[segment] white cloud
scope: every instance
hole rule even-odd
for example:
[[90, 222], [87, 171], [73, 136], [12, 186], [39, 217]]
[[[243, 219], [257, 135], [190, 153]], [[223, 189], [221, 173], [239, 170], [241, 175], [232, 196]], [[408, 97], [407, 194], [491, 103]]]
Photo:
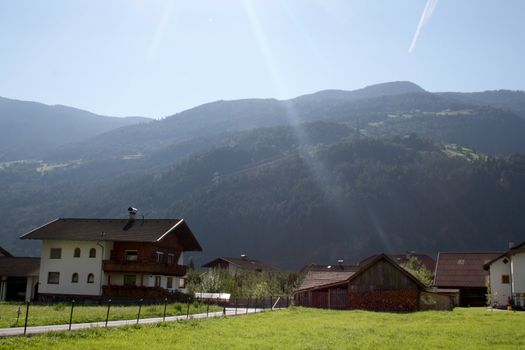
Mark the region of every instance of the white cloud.
[[433, 13], [438, 2], [438, 0], [427, 0], [427, 2], [424, 9], [417, 27], [416, 32], [415, 32], [410, 46], [408, 52], [411, 53], [415, 47], [416, 44], [420, 34], [421, 30], [427, 23], [431, 17]]

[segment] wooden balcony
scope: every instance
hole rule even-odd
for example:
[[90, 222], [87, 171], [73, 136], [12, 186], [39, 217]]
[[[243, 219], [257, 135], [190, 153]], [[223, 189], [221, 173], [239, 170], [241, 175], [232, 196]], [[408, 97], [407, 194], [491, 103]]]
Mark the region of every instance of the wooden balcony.
[[158, 275], [183, 276], [186, 274], [186, 266], [174, 264], [158, 263], [138, 261], [121, 261], [103, 260], [103, 268], [104, 272], [109, 273], [113, 272], [116, 273], [142, 273]]

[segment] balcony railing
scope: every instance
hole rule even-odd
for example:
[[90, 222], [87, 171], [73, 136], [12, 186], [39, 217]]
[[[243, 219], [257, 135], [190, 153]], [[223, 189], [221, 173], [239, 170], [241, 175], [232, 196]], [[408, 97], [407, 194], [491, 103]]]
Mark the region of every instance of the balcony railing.
[[151, 262], [133, 261], [121, 261], [103, 260], [103, 269], [106, 273], [109, 272], [134, 273], [143, 273], [163, 275], [182, 276], [186, 275], [186, 266], [174, 264], [156, 263]]

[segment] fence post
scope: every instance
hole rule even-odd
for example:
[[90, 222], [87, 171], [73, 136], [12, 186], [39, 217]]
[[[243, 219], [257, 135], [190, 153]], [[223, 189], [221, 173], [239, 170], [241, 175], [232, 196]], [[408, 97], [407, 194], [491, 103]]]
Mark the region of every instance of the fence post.
[[30, 301], [26, 301], [26, 313], [24, 327], [24, 335], [26, 335], [27, 324], [28, 322], [28, 317]]
[[109, 299], [107, 303], [108, 303], [106, 318], [105, 323], [105, 327], [107, 327], [108, 323], [110, 309], [111, 301], [113, 300]]
[[189, 317], [190, 304], [190, 300], [188, 297], [187, 308], [187, 320]]
[[165, 297], [164, 304], [164, 308], [163, 319], [163, 323], [165, 320], [166, 316], [166, 312], [168, 299], [166, 298]]
[[139, 322], [141, 310], [143, 299], [140, 299], [139, 302], [139, 308], [137, 316], [137, 324], [139, 324]]
[[236, 297], [235, 300], [235, 315], [237, 315], [238, 300], [238, 297]]
[[247, 301], [246, 310], [246, 314], [248, 314], [248, 312], [250, 301], [250, 297], [248, 297]]
[[273, 296], [270, 296], [270, 311], [273, 311]]
[[73, 313], [75, 302], [74, 298], [71, 302], [71, 308], [69, 324], [69, 329], [67, 330], [71, 331], [72, 319]]
[[208, 319], [209, 311], [209, 302], [207, 302], [206, 316]]
[[258, 298], [255, 298], [254, 305], [254, 311], [256, 314], [257, 310], [257, 306]]

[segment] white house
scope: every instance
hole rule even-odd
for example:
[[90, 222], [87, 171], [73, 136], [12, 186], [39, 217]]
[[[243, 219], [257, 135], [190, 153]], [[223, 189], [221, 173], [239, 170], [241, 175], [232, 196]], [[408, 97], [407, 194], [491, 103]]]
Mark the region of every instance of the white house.
[[510, 300], [514, 305], [524, 307], [525, 305], [525, 242], [516, 246], [509, 244], [509, 250], [491, 261], [484, 265], [484, 268], [489, 271], [490, 289], [493, 299], [495, 305], [501, 307], [507, 306]]
[[130, 219], [57, 219], [22, 236], [21, 239], [35, 239], [43, 241], [40, 262], [39, 278], [40, 282], [39, 293], [40, 299], [51, 299], [107, 296], [114, 298], [122, 297], [133, 298], [156, 298], [165, 297], [171, 292], [184, 289], [184, 277], [186, 270], [182, 260], [182, 251], [201, 251], [202, 249], [184, 220], [180, 219], [135, 219], [135, 212], [130, 208]]

